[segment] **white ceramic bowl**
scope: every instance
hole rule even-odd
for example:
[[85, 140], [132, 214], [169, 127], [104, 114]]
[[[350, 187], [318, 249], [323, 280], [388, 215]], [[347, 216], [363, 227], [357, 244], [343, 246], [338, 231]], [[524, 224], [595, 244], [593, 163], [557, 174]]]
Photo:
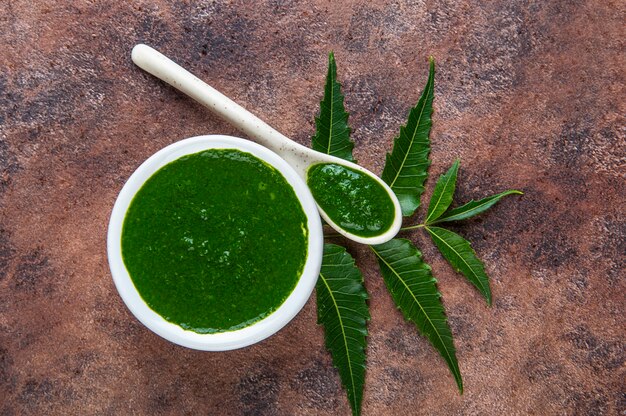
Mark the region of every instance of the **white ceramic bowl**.
[[[134, 316], [151, 330], [162, 337], [176, 344], [190, 348], [209, 351], [222, 351], [244, 347], [260, 341], [274, 334], [288, 323], [302, 308], [310, 296], [319, 274], [323, 252], [323, 234], [321, 222], [315, 202], [303, 179], [279, 156], [265, 147], [244, 139], [220, 135], [208, 135], [181, 140], [162, 149], [146, 160], [131, 176], [122, 189], [114, 205], [109, 223], [107, 247], [109, 264], [114, 282], [121, 297]], [[121, 245], [122, 226], [126, 212], [134, 196], [148, 178], [165, 165], [185, 155], [199, 152], [211, 148], [237, 149], [254, 155], [276, 168], [294, 189], [308, 220], [308, 255], [303, 272], [295, 288], [285, 301], [274, 313], [250, 326], [234, 331], [212, 334], [201, 334], [187, 330], [167, 321], [149, 307], [141, 297], [134, 285], [122, 260]]]

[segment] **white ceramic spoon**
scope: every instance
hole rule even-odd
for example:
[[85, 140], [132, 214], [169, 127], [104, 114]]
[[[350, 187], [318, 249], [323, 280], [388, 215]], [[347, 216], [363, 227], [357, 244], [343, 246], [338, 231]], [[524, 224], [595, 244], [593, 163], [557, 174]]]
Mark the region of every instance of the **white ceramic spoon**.
[[395, 212], [394, 219], [390, 227], [385, 231], [378, 235], [366, 237], [356, 235], [344, 229], [325, 213], [322, 207], [318, 206], [321, 215], [328, 224], [338, 232], [349, 239], [360, 243], [373, 245], [383, 243], [394, 237], [399, 231], [402, 221], [401, 209], [397, 198], [389, 186], [378, 177], [363, 167], [336, 157], [318, 152], [301, 145], [283, 135], [245, 109], [186, 70], [165, 56], [147, 45], [139, 44], [132, 49], [132, 60], [136, 65], [196, 100], [264, 146], [275, 152], [288, 162], [303, 179], [307, 182], [307, 171], [310, 166], [322, 163], [330, 163], [344, 166], [362, 172], [375, 180], [387, 193], [394, 206]]

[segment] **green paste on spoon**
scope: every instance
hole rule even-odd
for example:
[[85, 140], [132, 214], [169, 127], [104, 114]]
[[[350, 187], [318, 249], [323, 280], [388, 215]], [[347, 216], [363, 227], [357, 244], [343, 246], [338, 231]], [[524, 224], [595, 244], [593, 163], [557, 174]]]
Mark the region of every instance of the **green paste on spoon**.
[[332, 221], [343, 229], [357, 236], [366, 237], [377, 236], [387, 231], [394, 222], [395, 214], [394, 205], [387, 191], [375, 180], [365, 173], [342, 165], [330, 163], [314, 164], [307, 172], [307, 183], [316, 201]]

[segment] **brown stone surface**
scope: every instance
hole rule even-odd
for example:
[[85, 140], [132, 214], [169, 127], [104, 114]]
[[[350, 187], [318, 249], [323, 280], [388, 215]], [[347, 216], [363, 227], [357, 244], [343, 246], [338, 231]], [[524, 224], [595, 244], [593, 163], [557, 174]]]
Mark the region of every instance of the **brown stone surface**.
[[422, 233], [412, 235], [436, 273], [453, 331], [467, 392], [460, 396], [443, 361], [393, 307], [371, 254], [363, 247], [349, 245], [363, 270], [370, 295], [371, 315], [367, 376], [363, 407], [364, 415], [622, 414], [626, 411], [624, 318], [626, 235], [626, 185], [624, 3], [617, 1], [357, 1], [325, 1], [203, 2], [187, 1], [127, 2], [112, 1], [0, 1], [0, 415], [112, 414], [311, 415], [349, 414], [349, 406], [324, 346], [313, 299], [287, 328], [256, 346], [228, 353], [202, 353], [172, 345], [147, 330], [131, 316], [113, 287], [106, 260], [105, 239], [108, 217], [117, 194], [133, 170], [152, 153], [176, 140], [203, 133], [238, 133], [189, 100], [132, 65], [129, 52], [134, 44], [143, 41], [160, 49], [301, 143], [308, 143], [321, 94], [328, 52], [334, 49], [345, 88], [358, 161], [378, 173], [383, 169], [384, 154], [426, 80], [428, 54], [438, 62], [431, 174], [440, 174], [456, 157], [462, 160], [457, 196], [460, 202], [513, 187], [524, 190], [526, 195], [505, 200], [485, 216], [454, 228], [471, 240], [491, 275], [495, 304], [490, 310], [472, 287], [451, 270]]

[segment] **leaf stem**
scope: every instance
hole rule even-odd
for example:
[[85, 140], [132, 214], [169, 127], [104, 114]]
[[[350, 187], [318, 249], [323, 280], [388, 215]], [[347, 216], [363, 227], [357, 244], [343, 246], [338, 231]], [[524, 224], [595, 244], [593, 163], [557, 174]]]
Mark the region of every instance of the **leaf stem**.
[[417, 224], [419, 225], [414, 225], [401, 228], [400, 231], [406, 231], [415, 229], [422, 228], [426, 226], [425, 224]]

